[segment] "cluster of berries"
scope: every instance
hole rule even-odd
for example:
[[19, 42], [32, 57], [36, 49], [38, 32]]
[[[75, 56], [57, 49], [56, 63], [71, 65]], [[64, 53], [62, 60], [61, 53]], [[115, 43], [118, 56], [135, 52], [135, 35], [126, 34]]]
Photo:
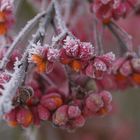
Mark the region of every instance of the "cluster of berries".
[[103, 23], [106, 24], [110, 23], [111, 19], [117, 20], [121, 17], [125, 17], [129, 12], [132, 8], [133, 9], [136, 3], [136, 0], [124, 0], [126, 1], [120, 0], [94, 0], [94, 2], [92, 4], [92, 9], [93, 11], [100, 20], [102, 20]]
[[[39, 126], [42, 122], [47, 121], [51, 122], [54, 126], [70, 130], [83, 126], [88, 118], [94, 116], [102, 116], [110, 112], [112, 108], [111, 101], [112, 103], [112, 96], [110, 90], [124, 89], [136, 85], [140, 85], [140, 58], [134, 53], [127, 53], [126, 55], [115, 60], [115, 56], [113, 52], [98, 55], [96, 50], [90, 42], [83, 42], [73, 36], [69, 30], [61, 39], [57, 36], [59, 38], [56, 42], [52, 39], [52, 45], [46, 45], [42, 42], [32, 41], [30, 45], [31, 49], [27, 50], [27, 55], [29, 62], [26, 66], [26, 76], [22, 83], [20, 83], [20, 87], [17, 86], [16, 96], [12, 100], [13, 109], [3, 116], [10, 126], [15, 126], [19, 125], [23, 127], [28, 127], [33, 124], [34, 125]], [[113, 18], [115, 21], [121, 17], [125, 17], [130, 9], [134, 7], [136, 1], [128, 0], [91, 0], [92, 10], [101, 21], [105, 24], [109, 24]], [[10, 26], [14, 23], [13, 11], [13, 0], [0, 0], [0, 35], [6, 35]], [[13, 69], [16, 57], [21, 58], [21, 54], [16, 49], [12, 48], [11, 56], [6, 66], [6, 68], [0, 71], [0, 95], [3, 96], [2, 91], [4, 91], [5, 85], [11, 78], [6, 72], [12, 72], [16, 69]], [[88, 81], [93, 80], [96, 84], [96, 92], [92, 89], [88, 89], [83, 85], [80, 84]], [[6, 47], [0, 50], [0, 60], [2, 60], [8, 48]], [[81, 81], [78, 84], [75, 80], [79, 76]], [[20, 41], [20, 35], [14, 43]], [[56, 14], [60, 12], [57, 10]], [[37, 1], [41, 3], [41, 0]], [[19, 67], [24, 64], [22, 63]]]
[[66, 94], [58, 90], [58, 88], [51, 88], [46, 90], [46, 92], [42, 90], [42, 85], [34, 81], [33, 81], [27, 85], [30, 85], [26, 87], [23, 87], [17, 91], [17, 95], [16, 96], [13, 100], [14, 109], [13, 109], [8, 113], [4, 116], [7, 123], [11, 126], [15, 126], [20, 125], [23, 127], [27, 127], [33, 124], [34, 125], [39, 126], [41, 122], [46, 121], [47, 121], [51, 122], [54, 126], [69, 130], [77, 128], [83, 126], [88, 118], [96, 115], [101, 116], [102, 116], [111, 111], [112, 105], [111, 107], [112, 96], [109, 91], [104, 91], [97, 93], [95, 93], [92, 91], [87, 92], [85, 96], [82, 98], [77, 98], [75, 94], [70, 93], [65, 96]]
[[11, 26], [12, 26], [15, 21], [13, 13], [13, 8], [14, 10], [13, 4], [13, 0], [1, 0], [0, 3], [0, 35], [5, 35], [8, 31]]
[[113, 65], [111, 74], [106, 74], [103, 78], [103, 79], [97, 81], [97, 85], [98, 85], [100, 89], [112, 90], [125, 89], [129, 87], [139, 86], [140, 84], [140, 58], [134, 52], [132, 53], [128, 52], [130, 53], [126, 53], [124, 56], [117, 59], [116, 60]]
[[69, 36], [68, 35], [64, 41], [64, 43], [63, 47], [58, 50], [51, 47], [38, 47], [38, 46], [34, 48], [29, 52], [31, 52], [29, 60], [37, 65], [39, 73], [40, 72], [46, 72], [44, 71], [50, 72], [53, 68], [53, 64], [56, 62], [60, 62], [61, 64], [68, 65], [76, 72], [80, 72], [90, 77], [94, 78], [99, 79], [103, 77], [104, 73], [109, 73], [111, 69], [113, 63], [115, 59], [115, 55], [111, 52], [108, 53], [100, 56], [96, 56], [95, 50], [91, 43], [83, 42], [82, 42], [78, 39], [74, 39]]

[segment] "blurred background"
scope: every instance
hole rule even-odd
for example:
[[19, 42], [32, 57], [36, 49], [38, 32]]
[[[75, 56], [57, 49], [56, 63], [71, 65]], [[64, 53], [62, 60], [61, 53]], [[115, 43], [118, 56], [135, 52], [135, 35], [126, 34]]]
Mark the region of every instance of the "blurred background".
[[[104, 117], [94, 117], [88, 120], [85, 126], [79, 129], [69, 132], [54, 127], [48, 122], [43, 123], [40, 128], [33, 128], [35, 127], [25, 129], [20, 127], [12, 128], [10, 127], [3, 121], [0, 122], [0, 140], [4, 139], [7, 140], [23, 140], [27, 139], [32, 140], [86, 140], [140, 140], [140, 132], [139, 134], [140, 126], [140, 91], [138, 87], [134, 89], [127, 89], [126, 91], [114, 92], [112, 93], [113, 97], [113, 109], [111, 113]], [[14, 0], [18, 7], [16, 14], [17, 20], [14, 29], [18, 34], [21, 28], [25, 25], [28, 20], [35, 16], [38, 11], [39, 4], [38, 2], [33, 5], [32, 1], [36, 0], [22, 0], [18, 3], [19, 0]], [[83, 19], [83, 13], [86, 14], [86, 12], [82, 9], [85, 8], [81, 6], [81, 9], [76, 17], [78, 22], [74, 22], [74, 16], [73, 19], [69, 24], [71, 25], [70, 27], [74, 32], [81, 40], [88, 41], [92, 41], [92, 32], [89, 25], [91, 21], [87, 17], [87, 20]], [[131, 16], [124, 20], [123, 19], [118, 22], [125, 30], [133, 36], [134, 45], [136, 48], [139, 46], [140, 38], [140, 33], [138, 29], [140, 21], [140, 16], [136, 15], [135, 16]], [[116, 46], [118, 45], [116, 41], [112, 35], [106, 29], [105, 44], [105, 51], [112, 50], [116, 52], [117, 48]], [[87, 6], [84, 4], [84, 0], [81, 0], [82, 6]]]

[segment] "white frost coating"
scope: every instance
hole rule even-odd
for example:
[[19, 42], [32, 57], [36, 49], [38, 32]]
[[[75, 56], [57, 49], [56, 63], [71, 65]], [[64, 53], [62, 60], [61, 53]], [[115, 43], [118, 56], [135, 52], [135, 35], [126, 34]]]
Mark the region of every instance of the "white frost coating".
[[120, 0], [114, 0], [113, 8], [116, 9], [120, 6], [121, 2]]
[[12, 75], [11, 79], [5, 84], [4, 85], [4, 89], [2, 91], [2, 96], [0, 98], [0, 116], [1, 116], [6, 113], [10, 111], [13, 107], [12, 106], [12, 100], [16, 93], [17, 89], [17, 87], [19, 87], [23, 80], [25, 76], [25, 72], [24, 65], [23, 65], [19, 67], [19, 66], [21, 63], [18, 59], [15, 63], [15, 71]]
[[42, 55], [44, 47], [43, 49], [43, 45], [42, 47], [40, 42], [36, 42], [38, 43], [36, 44], [31, 41], [29, 43], [31, 47], [32, 45], [32, 47], [28, 49], [28, 56], [29, 54], [28, 58], [28, 62], [32, 62], [32, 55], [34, 54], [38, 55]]
[[65, 42], [63, 48], [65, 48], [67, 55], [75, 57], [79, 54], [78, 53], [79, 49], [78, 51], [80, 44], [80, 40], [78, 39], [74, 39], [69, 36], [68, 35], [64, 41]]
[[63, 47], [66, 51], [67, 55], [74, 56], [72, 57], [76, 57], [78, 56], [80, 58], [87, 58], [91, 56], [95, 56], [96, 55], [95, 53], [95, 49], [91, 43], [87, 42], [82, 42], [78, 39], [75, 39], [69, 36], [68, 35], [64, 41], [64, 43]]
[[104, 4], [106, 4], [112, 0], [102, 0], [100, 1]]
[[115, 61], [115, 54], [113, 52], [109, 52], [105, 54], [102, 56], [105, 60], [106, 58], [106, 62], [107, 60], [110, 64], [114, 62], [112, 61]]
[[58, 45], [57, 44], [66, 34], [66, 32], [64, 30], [63, 32], [56, 36], [53, 36], [52, 38], [52, 42], [51, 46], [52, 48], [56, 46], [54, 45]]
[[95, 62], [94, 63], [94, 67], [97, 69], [95, 70], [103, 71], [107, 71], [107, 68], [105, 63], [100, 60], [99, 60]]
[[11, 10], [13, 7], [13, 2], [15, 1], [11, 0], [1, 0], [0, 3], [1, 7], [0, 5], [0, 11], [7, 10]]
[[61, 32], [67, 32], [67, 29], [63, 20], [62, 19], [60, 8], [58, 3], [57, 0], [53, 0], [54, 4], [54, 6], [56, 14], [56, 20], [57, 18], [59, 29], [60, 27]]
[[59, 50], [58, 49], [50, 48], [49, 47], [47, 55], [47, 59], [52, 62], [56, 61], [57, 60], [58, 60], [60, 55], [59, 54]]
[[27, 22], [27, 23], [24, 28], [20, 31], [18, 35], [14, 40], [10, 47], [3, 58], [0, 64], [0, 66], [1, 70], [4, 66], [5, 68], [5, 66], [8, 61], [8, 60], [10, 57], [13, 51], [16, 47], [19, 42], [20, 41], [25, 38], [28, 33], [34, 26], [38, 21], [39, 20], [43, 17], [42, 16], [46, 14], [47, 13], [43, 11], [43, 12], [40, 13], [35, 16], [34, 18]]

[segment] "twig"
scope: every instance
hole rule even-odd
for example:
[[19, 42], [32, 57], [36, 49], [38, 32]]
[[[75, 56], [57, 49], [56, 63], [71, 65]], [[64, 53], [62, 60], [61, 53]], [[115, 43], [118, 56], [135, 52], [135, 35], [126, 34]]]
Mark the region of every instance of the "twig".
[[18, 43], [23, 40], [32, 29], [36, 24], [37, 23], [39, 19], [42, 19], [40, 18], [46, 14], [46, 12], [42, 12], [40, 13], [27, 23], [24, 28], [20, 31], [19, 35], [14, 39], [14, 41], [9, 48], [2, 60], [0, 64], [0, 69], [3, 69], [6, 65], [9, 59], [12, 54], [13, 50], [16, 48]]
[[37, 135], [38, 129], [36, 128], [32, 128], [31, 127], [24, 129], [25, 131], [24, 136], [25, 134], [26, 140], [37, 140]]
[[67, 24], [70, 17], [70, 13], [72, 6], [73, 0], [65, 0], [61, 2], [64, 2], [65, 7], [64, 11], [65, 9], [64, 17], [66, 24]]
[[43, 79], [47, 81], [51, 86], [56, 87], [56, 84], [52, 81], [50, 77], [44, 74], [41, 75]]
[[133, 50], [132, 37], [125, 31], [121, 28], [114, 22], [112, 21], [108, 26], [108, 27], [112, 32], [116, 38], [117, 38], [119, 43], [120, 43], [122, 53], [126, 52], [127, 51], [132, 51]]
[[54, 4], [54, 6], [56, 14], [56, 18], [58, 22], [58, 27], [59, 25], [60, 30], [66, 32], [67, 30], [67, 29], [62, 19], [60, 8], [59, 4], [58, 4], [57, 0], [53, 0]]
[[97, 21], [95, 14], [93, 18], [94, 22], [93, 25], [94, 23], [94, 38], [96, 49], [98, 55], [103, 54], [104, 50], [103, 49], [103, 40], [102, 35], [103, 37], [103, 32], [98, 29], [98, 19]]
[[61, 14], [61, 12], [59, 4], [57, 0], [52, 0], [54, 4], [55, 11], [56, 15], [56, 18], [58, 22], [58, 24], [60, 31], [65, 33], [66, 31], [66, 33], [74, 38], [76, 37], [69, 31], [69, 30], [66, 26]]
[[[28, 59], [27, 61], [28, 56], [28, 52], [30, 48], [31, 48], [33, 47], [29, 44], [26, 49], [23, 55], [21, 60], [16, 62], [14, 74], [13, 72], [11, 79], [4, 85], [4, 89], [2, 91], [2, 96], [0, 98], [0, 116], [1, 116], [8, 112], [13, 108], [12, 104], [12, 100], [15, 95], [18, 88], [23, 82], [26, 74], [26, 72], [25, 72], [27, 67]], [[47, 21], [51, 19], [50, 16], [51, 12], [52, 14], [53, 9], [53, 5], [52, 2], [49, 8], [48, 8], [46, 16], [44, 21], [46, 22], [44, 23], [46, 24], [41, 24], [45, 26], [43, 27], [46, 28], [49, 26], [46, 23], [50, 23]], [[37, 42], [38, 41], [42, 30], [39, 29], [41, 28], [39, 28], [36, 33], [33, 39], [33, 42]]]
[[67, 32], [63, 32], [58, 35], [59, 36], [53, 37], [51, 47], [55, 47], [58, 42], [65, 36]]

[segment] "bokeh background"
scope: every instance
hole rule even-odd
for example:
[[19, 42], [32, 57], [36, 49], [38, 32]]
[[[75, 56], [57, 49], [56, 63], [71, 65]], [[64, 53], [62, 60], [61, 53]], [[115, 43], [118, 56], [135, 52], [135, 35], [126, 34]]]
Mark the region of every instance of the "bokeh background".
[[[12, 128], [7, 125], [4, 121], [0, 121], [0, 140], [23, 140], [27, 139], [34, 140], [140, 140], [140, 132], [139, 134], [140, 128], [140, 91], [139, 87], [134, 89], [128, 89], [124, 91], [114, 92], [112, 93], [113, 97], [113, 109], [111, 113], [104, 117], [95, 117], [88, 120], [83, 128], [78, 129], [71, 132], [67, 132], [66, 130], [62, 130], [54, 127], [48, 122], [43, 123], [40, 128], [33, 128], [35, 127], [25, 129], [20, 127]], [[14, 30], [18, 33], [23, 26], [25, 25], [28, 20], [35, 16], [38, 10], [36, 4], [36, 8], [27, 0], [21, 0], [18, 7], [16, 14], [17, 20], [15, 25]], [[131, 16], [125, 20], [121, 20], [118, 22], [128, 33], [132, 34], [135, 47], [136, 51], [140, 43], [140, 33], [139, 28], [140, 20], [140, 16], [136, 15], [137, 16]], [[117, 45], [118, 45], [114, 37], [107, 31], [106, 32], [105, 41], [106, 51], [111, 50], [118, 52]], [[80, 36], [81, 35], [80, 31], [86, 33], [87, 29], [82, 28], [82, 26], [86, 26], [85, 20], [82, 20], [84, 10], [80, 10], [78, 16], [79, 20], [82, 21], [79, 27], [78, 32], [79, 37], [84, 40], [87, 36], [86, 35]], [[15, 3], [18, 4], [19, 0], [15, 0]], [[91, 33], [89, 38], [86, 39], [91, 40]]]

